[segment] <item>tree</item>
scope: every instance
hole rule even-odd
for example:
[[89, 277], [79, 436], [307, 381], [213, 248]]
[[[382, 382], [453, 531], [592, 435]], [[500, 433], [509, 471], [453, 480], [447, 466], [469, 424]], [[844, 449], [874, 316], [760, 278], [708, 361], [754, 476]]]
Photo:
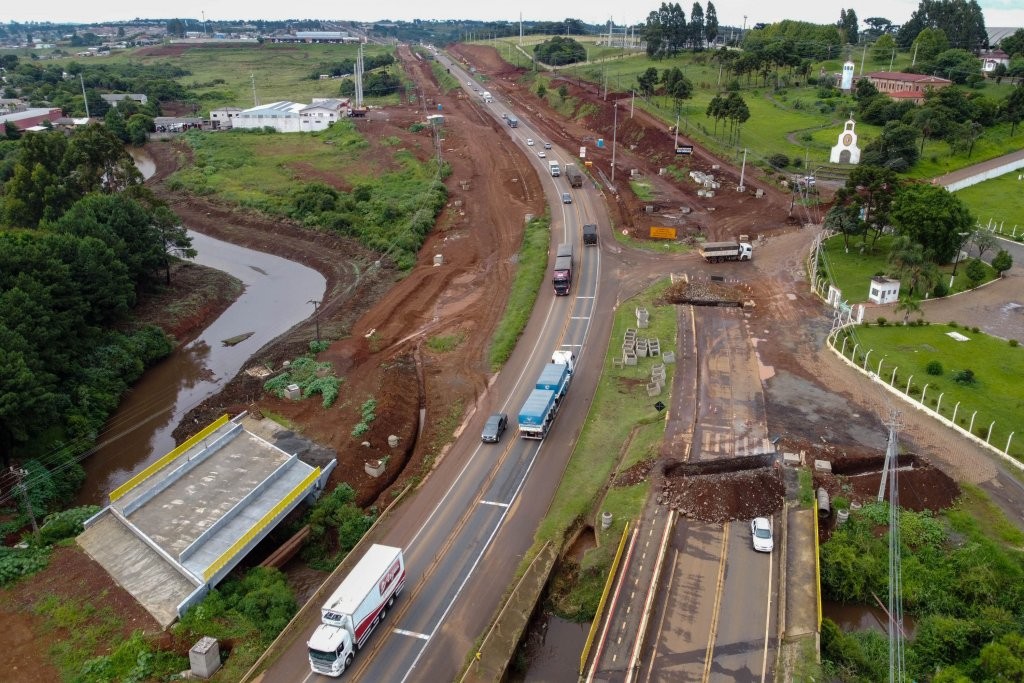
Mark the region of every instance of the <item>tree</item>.
[[845, 251], [849, 253], [851, 237], [863, 234], [865, 224], [860, 219], [856, 208], [851, 206], [843, 206], [837, 203], [826, 214], [824, 220], [824, 227], [842, 234]]
[[1016, 30], [1013, 34], [1005, 37], [999, 42], [999, 47], [1011, 58], [1024, 56], [1024, 28]]
[[547, 93], [547, 89], [542, 82], [537, 84], [536, 93], [539, 98], [544, 99]]
[[1024, 118], [1024, 86], [1019, 85], [1013, 89], [999, 107], [999, 116], [1001, 120], [1011, 123], [1011, 132], [1010, 136], [1013, 137], [1017, 126]]
[[917, 9], [897, 33], [897, 42], [903, 46], [909, 46], [922, 31], [931, 28], [942, 30], [952, 46], [971, 51], [977, 51], [988, 46], [987, 32], [982, 11], [976, 0], [921, 0]]
[[836, 193], [836, 207], [844, 207], [860, 223], [857, 234], [872, 233], [872, 248], [890, 223], [889, 214], [893, 199], [901, 186], [901, 182], [896, 172], [891, 169], [861, 164], [852, 170], [845, 184]]
[[975, 230], [970, 238], [970, 242], [974, 247], [977, 252], [977, 258], [982, 259], [985, 252], [993, 248], [998, 244], [997, 240], [993, 234], [986, 230]]
[[1001, 278], [1004, 272], [1012, 267], [1013, 263], [1012, 255], [1007, 250], [1000, 250], [993, 259], [991, 264]]
[[698, 2], [694, 2], [692, 6], [688, 31], [690, 43], [694, 50], [699, 50], [703, 49], [705, 34], [705, 22], [703, 9]]
[[674, 67], [671, 69], [667, 69], [662, 75], [662, 81], [665, 90], [665, 94], [671, 97], [675, 103], [675, 107], [677, 114], [680, 110], [682, 101], [691, 97], [693, 90], [693, 84], [689, 81], [678, 67]]
[[950, 45], [945, 33], [942, 29], [926, 28], [918, 34], [911, 47], [914, 49], [916, 59], [921, 62], [929, 62], [935, 57], [942, 52], [949, 49]]
[[568, 96], [569, 92], [567, 87], [563, 82], [560, 86], [557, 91], [561, 100], [564, 101]]
[[979, 259], [971, 259], [965, 270], [966, 275], [972, 286], [975, 286], [984, 279], [986, 272], [984, 265]]
[[122, 143], [126, 143], [130, 140], [123, 114], [117, 107], [111, 107], [104, 117], [104, 124], [107, 130], [117, 137]]
[[890, 269], [890, 274], [899, 278], [904, 285], [906, 292], [906, 296], [912, 296], [916, 293], [921, 294], [930, 290], [938, 280], [938, 270], [934, 263], [927, 257], [924, 247], [908, 236], [902, 235], [894, 240], [889, 259]]
[[912, 126], [896, 121], [890, 121], [885, 124], [881, 135], [867, 144], [862, 154], [861, 164], [887, 168], [897, 172], [904, 172], [913, 166], [919, 158], [920, 153], [917, 145], [918, 130]]
[[6, 140], [17, 140], [21, 138], [22, 134], [20, 129], [14, 121], [8, 121], [4, 123], [5, 133]]
[[981, 649], [979, 661], [980, 667], [986, 675], [986, 680], [1001, 681], [1024, 680], [1024, 636], [1018, 633], [1012, 632], [1004, 635], [996, 641], [990, 642]]
[[904, 312], [903, 323], [905, 326], [909, 324], [909, 319], [910, 315], [921, 311], [920, 301], [908, 295], [900, 296], [899, 302], [894, 308], [894, 313]]
[[874, 60], [881, 61], [886, 59], [890, 59], [894, 56], [896, 49], [896, 44], [894, 39], [891, 34], [883, 34], [877, 39], [872, 47], [872, 56]]
[[877, 39], [884, 35], [890, 35], [894, 32], [895, 28], [891, 21], [882, 17], [869, 17], [862, 22], [871, 28], [861, 32], [867, 37]]
[[965, 84], [982, 80], [980, 59], [973, 54], [965, 50], [957, 49], [950, 49], [939, 53], [931, 62], [931, 70], [935, 73], [947, 78], [957, 84]]
[[637, 81], [639, 89], [643, 96], [649, 99], [653, 94], [658, 81], [658, 73], [656, 67], [649, 67], [637, 77]]
[[840, 18], [838, 24], [839, 31], [844, 41], [850, 44], [856, 44], [858, 41], [858, 30], [859, 22], [855, 10], [851, 9], [849, 10], [841, 9]]
[[704, 29], [705, 31], [705, 38], [709, 46], [713, 45], [715, 40], [718, 36], [719, 26], [716, 9], [712, 2], [708, 1], [705, 13]]
[[959, 198], [938, 185], [911, 184], [902, 187], [894, 199], [890, 213], [891, 220], [898, 233], [923, 246], [928, 260], [940, 264], [949, 263], [963, 242], [962, 233], [969, 233], [975, 222], [970, 212]]

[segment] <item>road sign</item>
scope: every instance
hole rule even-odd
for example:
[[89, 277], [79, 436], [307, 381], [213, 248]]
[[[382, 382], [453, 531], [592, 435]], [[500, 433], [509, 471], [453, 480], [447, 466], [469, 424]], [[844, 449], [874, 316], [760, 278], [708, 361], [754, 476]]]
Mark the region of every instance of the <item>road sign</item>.
[[586, 158], [586, 147], [581, 145], [579, 153], [579, 158], [583, 159]]
[[678, 229], [669, 227], [661, 227], [651, 226], [649, 235], [652, 239], [676, 239]]
[[692, 154], [693, 150], [693, 145], [682, 145], [675, 148], [675, 153], [678, 155], [688, 155]]
[[664, 403], [661, 401], [659, 401], [654, 404], [654, 406], [659, 412], [663, 411], [666, 407]]

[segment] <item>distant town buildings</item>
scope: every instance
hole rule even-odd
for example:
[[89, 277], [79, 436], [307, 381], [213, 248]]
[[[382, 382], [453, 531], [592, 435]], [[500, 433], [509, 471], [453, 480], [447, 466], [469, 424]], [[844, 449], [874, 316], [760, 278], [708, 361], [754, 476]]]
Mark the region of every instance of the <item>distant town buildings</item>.
[[910, 100], [918, 104], [923, 103], [925, 93], [929, 90], [939, 90], [953, 84], [951, 80], [929, 75], [898, 72], [875, 72], [867, 74], [867, 78], [878, 91], [889, 95], [894, 100]]
[[63, 114], [61, 108], [29, 108], [19, 111], [0, 115], [0, 134], [6, 134], [8, 121], [21, 131], [31, 130], [41, 126], [46, 122], [55, 123]]
[[292, 42], [313, 43], [350, 43], [359, 42], [360, 38], [344, 32], [336, 31], [297, 31], [290, 34], [276, 34], [270, 37], [271, 42], [284, 43]]
[[240, 111], [228, 119], [231, 123], [230, 127], [238, 129], [256, 129], [270, 126], [279, 132], [308, 132], [324, 130], [340, 119], [350, 115], [349, 99], [314, 99], [310, 105], [287, 101], [276, 102]]

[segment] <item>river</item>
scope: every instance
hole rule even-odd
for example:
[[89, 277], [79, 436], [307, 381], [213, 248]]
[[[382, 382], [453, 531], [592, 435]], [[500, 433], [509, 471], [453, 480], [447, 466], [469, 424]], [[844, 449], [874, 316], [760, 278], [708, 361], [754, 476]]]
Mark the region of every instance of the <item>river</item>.
[[[311, 300], [321, 300], [326, 290], [326, 279], [315, 270], [279, 257], [241, 247], [188, 230], [197, 254], [196, 263], [226, 272], [241, 280], [245, 288], [243, 294], [196, 339], [148, 370], [124, 396], [120, 405], [103, 428], [98, 449], [83, 461], [87, 479], [78, 495], [78, 504], [106, 504], [108, 493], [133, 475], [175, 447], [172, 433], [187, 411], [219, 391], [260, 348], [312, 314]], [[152, 175], [152, 161], [136, 150], [133, 155], [144, 174]], [[252, 332], [249, 338], [233, 346], [222, 345], [222, 340]]]

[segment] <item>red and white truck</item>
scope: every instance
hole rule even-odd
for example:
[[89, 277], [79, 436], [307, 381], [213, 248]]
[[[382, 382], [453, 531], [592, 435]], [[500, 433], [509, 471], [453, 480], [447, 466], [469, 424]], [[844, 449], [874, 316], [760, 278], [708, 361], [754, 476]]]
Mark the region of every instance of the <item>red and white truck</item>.
[[310, 665], [313, 672], [334, 677], [340, 676], [351, 664], [357, 651], [362, 648], [370, 634], [385, 617], [386, 612], [404, 587], [406, 576], [403, 554], [400, 548], [373, 544], [322, 607], [322, 622], [307, 642]]

